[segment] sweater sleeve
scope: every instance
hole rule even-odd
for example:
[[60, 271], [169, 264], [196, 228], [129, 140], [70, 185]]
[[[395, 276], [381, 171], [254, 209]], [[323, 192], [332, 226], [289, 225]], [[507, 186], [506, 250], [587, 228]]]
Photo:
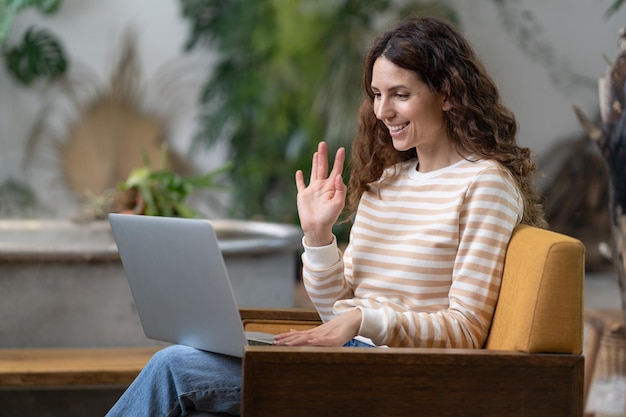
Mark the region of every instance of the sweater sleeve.
[[385, 305], [374, 308], [358, 305], [364, 315], [359, 334], [369, 338], [379, 345], [400, 346], [481, 348], [488, 333], [499, 292], [506, 250], [513, 230], [520, 221], [523, 208], [521, 198], [513, 182], [506, 174], [494, 166], [480, 173], [467, 189], [459, 212], [459, 244], [452, 273], [452, 282], [448, 294], [449, 306], [435, 312], [403, 310]]
[[309, 297], [315, 306], [323, 322], [328, 322], [334, 317], [333, 308], [335, 301], [342, 299], [351, 298], [353, 294], [344, 273], [344, 256], [338, 248], [336, 237], [333, 235], [333, 241], [329, 245], [321, 247], [313, 247], [307, 246], [303, 237], [303, 242], [304, 252], [302, 256], [303, 266], [303, 281]]

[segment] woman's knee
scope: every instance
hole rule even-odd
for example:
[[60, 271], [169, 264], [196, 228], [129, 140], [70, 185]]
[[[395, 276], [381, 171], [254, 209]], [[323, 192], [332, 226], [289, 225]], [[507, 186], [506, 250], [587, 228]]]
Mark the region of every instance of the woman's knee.
[[173, 345], [164, 348], [156, 352], [150, 360], [144, 369], [144, 373], [154, 375], [159, 375], [163, 377], [174, 375], [184, 371], [186, 362], [187, 363], [191, 360], [189, 356], [193, 356], [195, 349], [185, 346]]
[[240, 377], [241, 367], [241, 361], [240, 359], [204, 351], [181, 345], [174, 345], [165, 348], [155, 353], [148, 366], [161, 372], [165, 372], [186, 377], [199, 377], [211, 375], [227, 375], [231, 373]]
[[160, 350], [155, 353], [151, 359], [151, 362], [154, 362], [166, 364], [183, 360], [196, 353], [196, 349], [187, 346], [181, 345], [171, 345]]

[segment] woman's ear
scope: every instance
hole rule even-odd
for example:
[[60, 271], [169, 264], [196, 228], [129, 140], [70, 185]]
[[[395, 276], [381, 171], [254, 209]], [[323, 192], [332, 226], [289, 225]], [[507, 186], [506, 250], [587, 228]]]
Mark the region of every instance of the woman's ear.
[[452, 107], [448, 99], [446, 98], [444, 98], [442, 104], [442, 110], [445, 111], [449, 111]]

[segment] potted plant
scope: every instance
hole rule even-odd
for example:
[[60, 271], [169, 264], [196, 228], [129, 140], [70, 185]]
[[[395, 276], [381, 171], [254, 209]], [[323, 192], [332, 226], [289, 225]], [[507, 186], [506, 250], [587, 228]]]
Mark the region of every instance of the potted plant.
[[189, 218], [198, 216], [198, 212], [185, 203], [189, 195], [195, 188], [224, 188], [216, 181], [220, 176], [230, 170], [232, 165], [230, 162], [216, 169], [201, 175], [189, 176], [182, 176], [170, 170], [164, 168], [168, 165], [166, 160], [168, 153], [163, 151], [162, 169], [153, 170], [146, 156], [144, 165], [136, 168], [132, 171], [126, 181], [118, 186], [120, 194], [116, 199], [118, 203], [117, 211], [125, 213], [142, 214], [156, 216], [183, 217]]

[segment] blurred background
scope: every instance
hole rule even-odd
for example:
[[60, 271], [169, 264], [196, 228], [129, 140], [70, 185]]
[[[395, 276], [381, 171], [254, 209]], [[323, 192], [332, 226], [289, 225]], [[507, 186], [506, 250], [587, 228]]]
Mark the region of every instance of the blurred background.
[[[606, 243], [611, 240], [606, 166], [596, 146], [587, 138], [571, 107], [576, 105], [595, 122], [599, 120], [598, 79], [618, 53], [618, 35], [626, 16], [621, 0], [471, 0], [422, 1], [408, 0], [229, 0], [124, 0], [36, 0], [24, 1], [0, 0], [0, 38], [2, 49], [0, 80], [0, 218], [102, 219], [109, 211], [138, 210], [138, 197], [128, 184], [157, 179], [165, 191], [142, 197], [146, 199], [177, 199], [195, 211], [153, 209], [148, 213], [256, 220], [298, 224], [293, 176], [296, 169], [309, 170], [310, 156], [321, 138], [329, 142], [331, 149], [350, 145], [360, 99], [363, 54], [372, 38], [403, 16], [419, 14], [437, 15], [452, 21], [467, 35], [499, 87], [504, 102], [518, 116], [520, 144], [532, 148], [541, 173], [538, 183], [551, 229], [580, 238], [586, 244], [588, 271], [613, 271]], [[344, 224], [334, 230], [341, 241], [347, 240], [348, 226]]]
[[[168, 168], [186, 174], [211, 171], [232, 160], [233, 165], [221, 182], [228, 188], [205, 193], [193, 203], [209, 217], [253, 218], [295, 223], [293, 172], [299, 168], [307, 169], [312, 148], [323, 138], [333, 146], [349, 146], [359, 98], [362, 55], [372, 37], [403, 15], [421, 13], [441, 15], [455, 22], [470, 39], [500, 88], [504, 103], [514, 111], [520, 124], [520, 143], [533, 149], [545, 175], [538, 186], [555, 196], [565, 185], [553, 189], [566, 160], [594, 150], [587, 148], [584, 134], [571, 108], [574, 103], [590, 116], [598, 115], [597, 79], [606, 69], [604, 56], [615, 57], [619, 29], [624, 23], [625, 10], [610, 11], [620, 1], [610, 0], [493, 0], [420, 2], [416, 1], [233, 1], [137, 0], [82, 1], [78, 0], [15, 2], [4, 1], [2, 48], [5, 63], [0, 68], [0, 217], [72, 217], [128, 176], [131, 169], [149, 160], [153, 166], [161, 162], [162, 144], [167, 144]], [[564, 208], [562, 193], [558, 205], [546, 198], [553, 225], [563, 230], [582, 205], [604, 207], [601, 163], [592, 179], [585, 171], [585, 186], [592, 188], [592, 201], [575, 202]], [[580, 170], [570, 164], [569, 182], [576, 180]], [[9, 14], [12, 2], [30, 5]]]
[[[391, 0], [0, 0], [0, 243], [26, 236], [24, 223], [13, 229], [18, 220], [51, 220], [101, 224], [89, 230], [99, 233], [107, 212], [124, 210], [147, 213], [297, 224], [293, 172], [309, 169], [311, 155], [319, 140], [326, 140], [332, 149], [350, 146], [360, 99], [363, 54], [372, 38], [403, 16], [425, 14], [441, 16], [455, 23], [468, 37], [500, 89], [503, 102], [515, 113], [519, 124], [519, 143], [532, 149], [541, 174], [538, 184], [551, 229], [579, 238], [587, 245], [585, 306], [596, 308], [621, 308], [615, 269], [609, 258], [611, 236], [606, 163], [585, 134], [571, 106], [575, 105], [598, 124], [599, 120], [598, 80], [618, 54], [619, 29], [626, 24], [624, 0], [459, 0], [435, 1]], [[43, 245], [61, 247], [61, 264], [52, 267], [52, 257], [37, 259], [22, 273], [8, 274], [21, 252], [3, 252], [0, 267], [1, 316], [0, 339], [2, 347], [146, 345], [114, 246], [108, 234], [103, 240], [110, 253], [106, 259], [94, 259], [88, 243], [75, 244], [81, 228], [63, 224], [68, 240], [61, 245], [56, 224]], [[298, 230], [279, 263], [270, 258], [266, 263], [285, 266], [286, 304], [291, 302], [294, 268], [297, 276]], [[242, 294], [258, 301], [259, 288], [268, 286], [259, 278], [259, 259], [254, 256]], [[32, 402], [35, 415], [43, 408], [26, 390], [19, 396], [7, 391], [0, 401], [27, 416], [22, 405]], [[76, 255], [85, 265], [68, 275], [65, 247], [74, 252], [79, 245], [89, 253]], [[102, 401], [102, 392], [93, 395], [104, 411], [120, 394], [114, 390]], [[306, 296], [297, 287], [294, 305], [308, 307]], [[40, 278], [57, 267], [60, 283]], [[345, 243], [348, 231], [345, 225], [337, 227], [338, 238]], [[231, 273], [243, 263], [239, 256], [232, 261]], [[276, 306], [275, 291], [268, 293], [268, 305]], [[43, 402], [61, 401], [53, 392]], [[70, 397], [57, 409], [69, 409]], [[146, 199], [165, 203], [150, 207]], [[101, 277], [94, 264], [103, 266]], [[146, 188], [157, 182], [158, 190]]]

